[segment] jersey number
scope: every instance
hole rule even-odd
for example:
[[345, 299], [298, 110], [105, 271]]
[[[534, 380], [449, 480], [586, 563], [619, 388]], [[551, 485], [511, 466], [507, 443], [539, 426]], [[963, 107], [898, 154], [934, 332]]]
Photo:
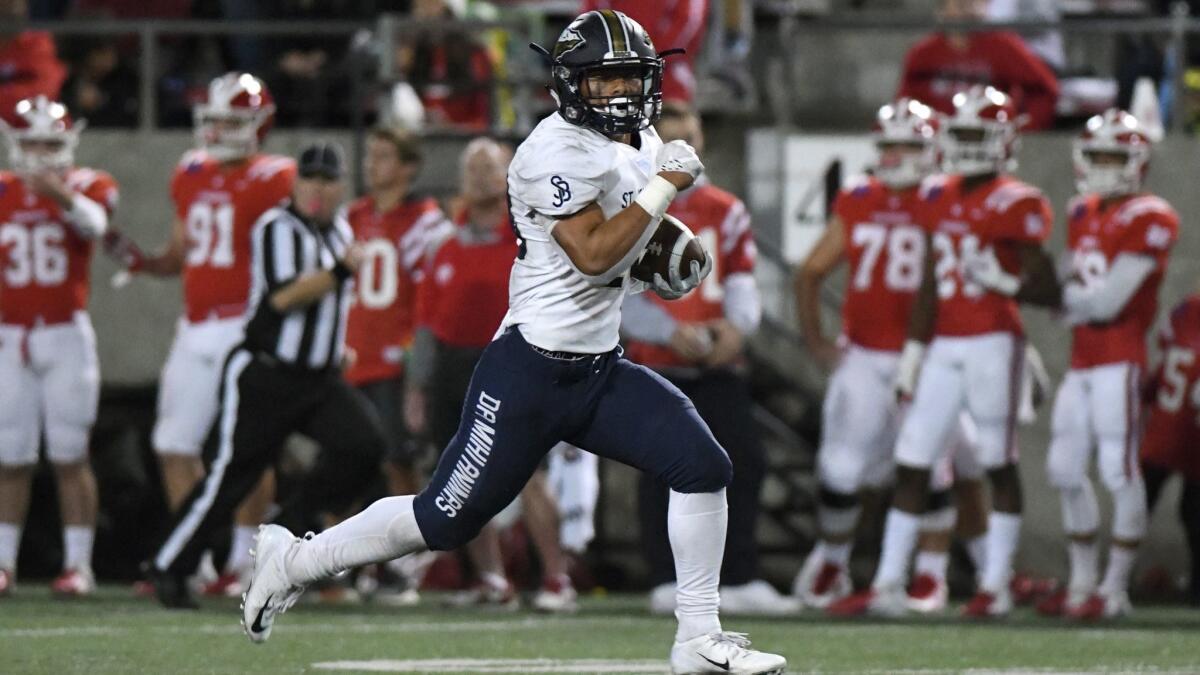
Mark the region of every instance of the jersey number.
[[1077, 251], [1072, 258], [1072, 266], [1075, 273], [1080, 279], [1086, 288], [1093, 288], [1102, 281], [1107, 273], [1108, 264], [1104, 254], [1099, 251], [1093, 250], [1089, 251]]
[[[1195, 354], [1192, 350], [1172, 345], [1167, 351], [1163, 367], [1163, 380], [1158, 392], [1157, 402], [1160, 408], [1168, 412], [1175, 413], [1183, 407], [1185, 398], [1194, 409], [1200, 410], [1200, 379], [1192, 384], [1189, 391], [1188, 375], [1185, 371], [1195, 363]], [[1200, 414], [1196, 422], [1200, 424]]]
[[188, 266], [199, 266], [207, 264], [219, 268], [228, 268], [234, 265], [233, 232], [234, 210], [233, 204], [214, 204], [196, 201], [190, 208], [187, 215], [186, 225], [188, 242], [187, 262]]
[[367, 241], [362, 248], [363, 260], [358, 279], [359, 298], [363, 306], [368, 309], [382, 309], [391, 306], [397, 297], [399, 281], [398, 255], [395, 245], [384, 239], [378, 238]]
[[915, 291], [920, 284], [925, 239], [921, 231], [914, 227], [897, 227], [889, 228], [876, 224], [858, 224], [853, 230], [852, 241], [853, 246], [861, 248], [862, 252], [853, 280], [854, 289], [865, 290], [871, 286], [875, 268], [886, 247], [887, 261], [884, 270], [884, 284], [889, 289], [899, 291]]
[[718, 248], [718, 236], [716, 230], [710, 227], [701, 230], [696, 236], [712, 261], [712, 268], [710, 273], [702, 282], [700, 287], [701, 299], [710, 302], [720, 302], [724, 297], [723, 285], [721, 280], [720, 259]]
[[964, 259], [981, 254], [981, 242], [976, 235], [966, 235], [960, 238], [957, 243], [948, 234], [938, 232], [933, 236], [933, 244], [938, 256], [935, 274], [938, 281], [938, 298], [947, 299], [952, 297], [961, 290], [962, 295], [967, 298], [978, 298], [984, 294], [985, 289], [977, 283], [962, 280], [961, 264]]
[[37, 224], [32, 228], [7, 222], [0, 227], [0, 250], [8, 251], [8, 262], [4, 270], [5, 284], [11, 288], [24, 287], [32, 283], [42, 286], [55, 286], [66, 281], [68, 270], [68, 256], [64, 245], [65, 233], [61, 225], [52, 223]]

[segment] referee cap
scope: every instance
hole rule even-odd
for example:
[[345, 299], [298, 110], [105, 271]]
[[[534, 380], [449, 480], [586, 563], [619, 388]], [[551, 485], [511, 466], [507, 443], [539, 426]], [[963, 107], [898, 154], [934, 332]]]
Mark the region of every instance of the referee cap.
[[345, 174], [345, 166], [344, 151], [339, 143], [331, 141], [320, 141], [307, 145], [298, 157], [298, 172], [300, 177], [307, 178], [322, 178], [328, 180], [338, 180]]

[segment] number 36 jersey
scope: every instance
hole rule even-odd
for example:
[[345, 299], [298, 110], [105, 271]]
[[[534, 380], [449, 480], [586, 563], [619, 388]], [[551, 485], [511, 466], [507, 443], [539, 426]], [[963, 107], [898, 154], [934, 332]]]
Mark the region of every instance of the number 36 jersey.
[[348, 205], [345, 215], [365, 258], [357, 276], [355, 298], [348, 317], [346, 343], [355, 353], [355, 361], [345, 375], [347, 381], [356, 385], [401, 376], [404, 357], [411, 344], [414, 329], [417, 286], [428, 254], [455, 231], [434, 198], [411, 198], [386, 211], [379, 211], [373, 198], [365, 196]]
[[655, 159], [662, 142], [652, 127], [637, 133], [637, 147], [615, 141], [595, 131], [566, 122], [557, 112], [544, 119], [519, 147], [509, 168], [508, 181], [511, 215], [518, 239], [518, 253], [510, 276], [509, 309], [499, 330], [518, 325], [527, 342], [547, 350], [602, 354], [617, 347], [621, 308], [628, 283], [628, 269], [606, 287], [594, 287], [575, 270], [551, 234], [559, 220], [575, 214], [595, 202], [608, 220], [630, 205], [654, 174]]
[[1019, 276], [1019, 248], [1026, 244], [1040, 245], [1049, 235], [1053, 218], [1050, 204], [1040, 190], [1007, 175], [1001, 175], [964, 190], [964, 177], [941, 175], [926, 179], [920, 189], [920, 217], [931, 237], [936, 261], [938, 303], [935, 336], [970, 336], [1002, 331], [1022, 336], [1023, 328], [1016, 301], [966, 280], [963, 274], [963, 259], [992, 250], [1004, 271]]
[[[81, 236], [67, 220], [60, 206], [50, 198], [36, 193], [16, 174], [0, 171], [0, 323], [32, 326], [40, 320], [44, 325], [70, 321], [76, 311], [85, 309], [88, 302], [90, 267], [93, 242]], [[102, 206], [111, 214], [117, 205], [118, 187], [114, 179], [105, 172], [83, 168], [69, 170], [65, 178], [67, 187]]]
[[844, 229], [845, 252], [849, 267], [843, 312], [842, 332], [845, 338], [857, 346], [879, 351], [900, 351], [905, 340], [914, 297], [921, 281], [922, 263], [925, 250], [925, 234], [916, 218], [917, 188], [893, 192], [873, 177], [862, 176], [851, 180], [838, 194], [833, 205], [833, 212]]
[[1073, 275], [1085, 285], [1100, 284], [1117, 257], [1124, 254], [1148, 257], [1156, 263], [1154, 269], [1116, 317], [1107, 323], [1078, 325], [1073, 330], [1071, 368], [1088, 368], [1111, 363], [1130, 362], [1144, 365], [1146, 360], [1146, 336], [1157, 314], [1157, 296], [1165, 272], [1170, 251], [1178, 235], [1179, 217], [1165, 200], [1151, 194], [1140, 194], [1105, 202], [1097, 194], [1078, 197], [1069, 204], [1068, 242]]
[[250, 288], [251, 229], [261, 214], [289, 198], [296, 175], [295, 161], [287, 157], [271, 155], [254, 155], [241, 162], [224, 167], [205, 152], [194, 150], [185, 153], [172, 178], [170, 190], [177, 216], [185, 225], [186, 244], [183, 277], [185, 314], [190, 321], [197, 322], [210, 318], [240, 316], [245, 310]]

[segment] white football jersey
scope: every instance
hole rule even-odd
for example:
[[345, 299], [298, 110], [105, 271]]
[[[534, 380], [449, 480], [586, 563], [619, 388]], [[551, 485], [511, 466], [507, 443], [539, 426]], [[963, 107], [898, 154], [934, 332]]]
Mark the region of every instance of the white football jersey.
[[640, 132], [640, 148], [617, 142], [593, 130], [567, 123], [557, 112], [541, 122], [517, 150], [507, 173], [511, 215], [521, 243], [510, 277], [509, 308], [499, 332], [516, 325], [529, 343], [547, 350], [599, 354], [614, 349], [618, 344], [621, 306], [630, 280], [627, 269], [607, 287], [591, 287], [550, 237], [557, 220], [577, 213], [595, 201], [608, 219], [630, 205], [654, 174], [655, 158], [662, 142], [652, 127]]

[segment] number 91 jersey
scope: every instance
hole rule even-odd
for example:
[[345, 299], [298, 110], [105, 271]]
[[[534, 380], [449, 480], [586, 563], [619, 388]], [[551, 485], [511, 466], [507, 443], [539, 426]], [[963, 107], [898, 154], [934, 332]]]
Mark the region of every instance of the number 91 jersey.
[[875, 178], [863, 176], [854, 179], [839, 192], [833, 206], [833, 212], [842, 225], [849, 269], [843, 312], [843, 336], [852, 343], [871, 350], [900, 351], [905, 340], [913, 301], [921, 280], [922, 263], [925, 250], [925, 235], [916, 217], [917, 189], [891, 191]]
[[189, 321], [198, 322], [210, 318], [240, 316], [245, 310], [250, 288], [251, 231], [259, 216], [290, 197], [296, 174], [296, 164], [291, 158], [273, 155], [254, 155], [241, 162], [226, 167], [202, 151], [190, 151], [184, 155], [173, 176], [170, 189], [177, 216], [184, 224], [186, 240], [183, 280], [185, 312]]
[[1147, 257], [1154, 260], [1156, 266], [1115, 319], [1102, 324], [1084, 324], [1074, 327], [1071, 366], [1077, 369], [1121, 362], [1132, 362], [1144, 366], [1146, 359], [1145, 339], [1157, 313], [1157, 296], [1166, 269], [1169, 253], [1177, 237], [1179, 225], [1178, 215], [1166, 201], [1156, 196], [1147, 194], [1129, 196], [1106, 203], [1097, 195], [1078, 196], [1069, 206], [1068, 242], [1073, 275], [1086, 286], [1101, 284], [1116, 258], [1123, 254]]
[[1023, 335], [1023, 328], [1017, 304], [1014, 299], [992, 292], [964, 278], [963, 260], [992, 250], [1004, 271], [1020, 276], [1019, 248], [1025, 244], [1041, 245], [1049, 235], [1053, 219], [1051, 205], [1040, 190], [1007, 175], [1000, 175], [985, 182], [966, 188], [963, 176], [941, 175], [928, 178], [921, 186], [920, 216], [931, 236], [936, 262], [938, 304], [935, 336], [970, 336], [998, 332]]
[[[23, 180], [13, 173], [3, 172], [0, 176], [0, 323], [31, 326], [36, 323], [53, 324], [69, 321], [76, 311], [85, 309], [88, 302], [90, 267], [93, 242], [81, 236], [65, 218], [60, 206], [48, 197], [37, 194]], [[70, 169], [65, 178], [67, 187], [101, 205], [111, 214], [118, 201], [118, 185], [109, 174], [95, 169]]]

